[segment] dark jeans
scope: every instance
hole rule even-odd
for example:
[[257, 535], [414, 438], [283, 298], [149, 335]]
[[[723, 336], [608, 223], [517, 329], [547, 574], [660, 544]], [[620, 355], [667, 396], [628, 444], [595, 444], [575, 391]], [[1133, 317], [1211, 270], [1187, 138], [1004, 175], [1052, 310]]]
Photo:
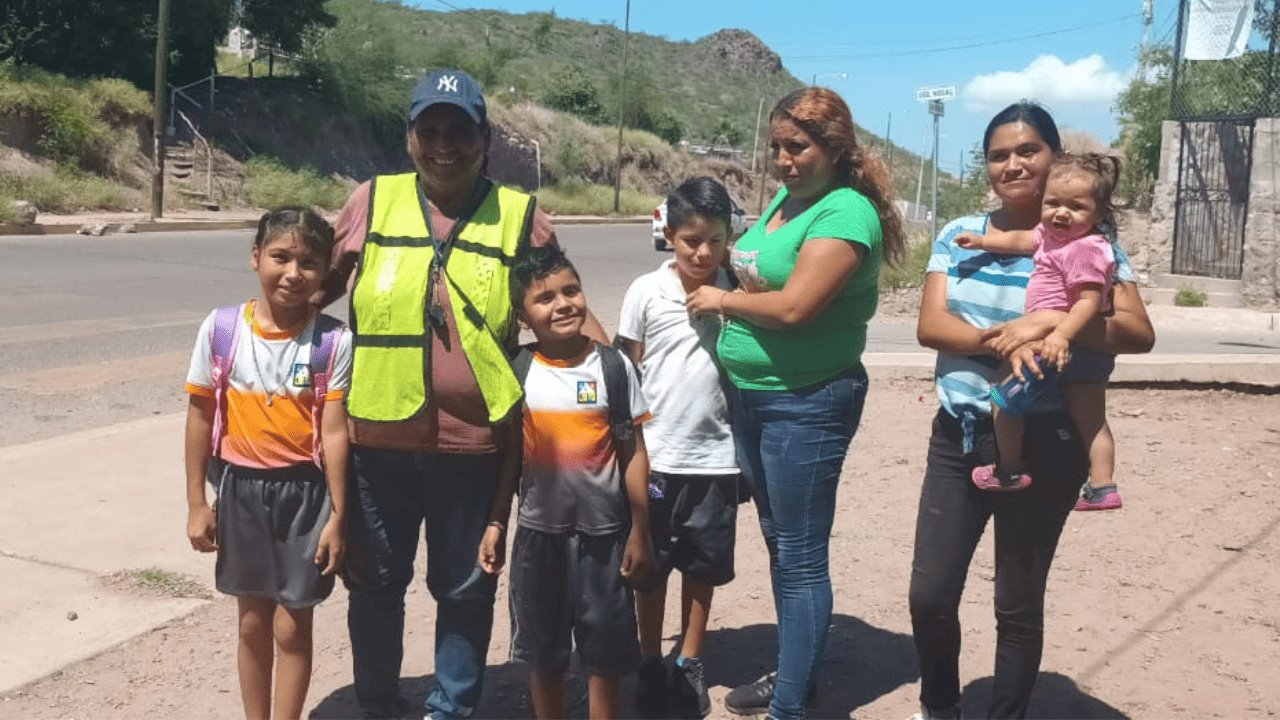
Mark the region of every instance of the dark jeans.
[[428, 717], [466, 718], [471, 715], [479, 701], [493, 618], [496, 578], [482, 573], [476, 559], [498, 480], [499, 456], [426, 453], [353, 446], [348, 550], [343, 577], [350, 593], [348, 623], [353, 655], [355, 692], [362, 709], [374, 715], [402, 712], [399, 683], [403, 653], [404, 597], [413, 574], [413, 564], [424, 520], [427, 549], [427, 586], [438, 607], [435, 634], [435, 686], [425, 702]]
[[964, 455], [961, 422], [941, 410], [934, 420], [917, 521], [909, 601], [921, 676], [921, 703], [929, 710], [944, 711], [960, 702], [959, 667], [961, 636], [958, 609], [972, 556], [990, 517], [995, 519], [995, 609], [997, 633], [994, 679], [988, 718], [1025, 718], [1039, 669], [1043, 644], [1044, 596], [1050, 568], [1061, 531], [1087, 476], [1087, 456], [1065, 412], [1026, 416], [1025, 454], [1034, 482], [1029, 488], [1016, 492], [998, 493], [979, 490], [970, 480], [974, 466], [994, 462], [997, 453], [990, 419], [977, 423], [974, 452]]
[[743, 390], [733, 426], [741, 468], [750, 481], [768, 551], [779, 634], [778, 674], [768, 715], [774, 718], [803, 717], [806, 691], [813, 684], [816, 668], [824, 650], [832, 609], [832, 588], [829, 569], [829, 541], [835, 513], [836, 491], [844, 458], [860, 420], [868, 388], [867, 372], [860, 366], [842, 376], [796, 392]]

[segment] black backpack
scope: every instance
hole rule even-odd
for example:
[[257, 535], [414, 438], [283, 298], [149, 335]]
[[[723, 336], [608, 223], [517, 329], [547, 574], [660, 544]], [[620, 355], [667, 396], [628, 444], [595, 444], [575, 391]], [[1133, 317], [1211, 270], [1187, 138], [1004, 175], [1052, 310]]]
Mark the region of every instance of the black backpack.
[[[631, 415], [629, 383], [625, 365], [631, 361], [620, 349], [596, 342], [596, 350], [600, 354], [606, 394], [609, 400], [608, 413], [611, 434], [617, 443], [629, 443], [634, 437], [634, 424]], [[527, 347], [522, 345], [512, 361], [512, 368], [522, 388], [526, 382], [533, 359], [533, 352]]]

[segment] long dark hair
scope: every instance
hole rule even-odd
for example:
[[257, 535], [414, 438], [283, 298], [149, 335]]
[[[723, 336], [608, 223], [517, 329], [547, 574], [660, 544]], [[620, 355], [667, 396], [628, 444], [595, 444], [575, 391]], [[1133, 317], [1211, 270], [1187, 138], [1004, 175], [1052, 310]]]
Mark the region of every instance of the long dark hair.
[[900, 213], [893, 200], [893, 190], [885, 164], [875, 152], [864, 149], [856, 139], [851, 111], [840, 95], [829, 89], [820, 87], [807, 87], [792, 92], [779, 101], [770, 113], [770, 122], [784, 118], [791, 121], [836, 160], [837, 171], [847, 178], [847, 185], [867, 197], [876, 209], [881, 223], [885, 260], [892, 265], [899, 265], [905, 253], [905, 241]]
[[1064, 151], [1058, 127], [1050, 114], [1042, 105], [1025, 99], [1008, 106], [995, 115], [988, 124], [983, 135], [983, 151], [984, 157], [989, 150], [990, 142], [995, 130], [1004, 125], [1013, 123], [1022, 122], [1035, 129], [1054, 155], [1059, 155]]

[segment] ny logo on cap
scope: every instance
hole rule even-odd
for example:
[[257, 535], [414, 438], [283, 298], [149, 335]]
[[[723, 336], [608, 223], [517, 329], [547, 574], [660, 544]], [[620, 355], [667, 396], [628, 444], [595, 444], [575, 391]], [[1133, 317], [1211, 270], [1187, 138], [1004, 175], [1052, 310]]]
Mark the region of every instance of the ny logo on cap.
[[440, 90], [453, 93], [458, 92], [458, 79], [456, 75], [446, 75], [440, 77], [437, 84], [437, 90], [440, 91]]

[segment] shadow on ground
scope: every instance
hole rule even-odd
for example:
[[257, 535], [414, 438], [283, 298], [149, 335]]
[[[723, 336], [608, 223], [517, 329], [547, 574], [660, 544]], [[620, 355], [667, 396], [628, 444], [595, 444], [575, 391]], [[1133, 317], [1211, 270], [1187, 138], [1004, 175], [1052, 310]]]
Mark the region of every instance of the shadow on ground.
[[[880, 629], [847, 615], [834, 615], [819, 684], [818, 705], [811, 709], [812, 717], [849, 717], [853, 711], [918, 678], [911, 636]], [[777, 653], [776, 630], [772, 624], [757, 624], [741, 628], [710, 630], [703, 655], [708, 686], [734, 687], [751, 682], [773, 668]], [[527, 670], [523, 665], [504, 664], [487, 667], [484, 695], [474, 716], [486, 718], [529, 718], [531, 714], [526, 694]], [[351, 685], [340, 688], [321, 700], [309, 716], [318, 719], [357, 718], [361, 716]], [[405, 716], [421, 717], [421, 707], [433, 683], [433, 675], [402, 679], [401, 689], [410, 709]], [[571, 670], [567, 698], [572, 718], [586, 718], [586, 682], [583, 676]], [[628, 677], [622, 690], [627, 701], [624, 716], [636, 717], [629, 701], [634, 695], [634, 677]]]
[[[910, 636], [875, 627], [857, 618], [838, 614], [833, 616], [824, 661], [819, 672], [817, 703], [808, 713], [814, 717], [849, 717], [854, 711], [905, 684], [916, 682], [918, 675], [914, 645]], [[708, 633], [703, 657], [708, 685], [731, 688], [754, 681], [775, 667], [777, 648], [776, 626], [769, 624], [758, 624], [742, 628], [713, 630]]]
[[[1128, 717], [1125, 713], [1102, 700], [1088, 694], [1070, 678], [1059, 673], [1041, 672], [1037, 678], [1028, 717], [1043, 720], [1098, 720]], [[972, 682], [963, 691], [964, 716], [969, 717], [985, 717], [994, 679], [987, 677]]]

